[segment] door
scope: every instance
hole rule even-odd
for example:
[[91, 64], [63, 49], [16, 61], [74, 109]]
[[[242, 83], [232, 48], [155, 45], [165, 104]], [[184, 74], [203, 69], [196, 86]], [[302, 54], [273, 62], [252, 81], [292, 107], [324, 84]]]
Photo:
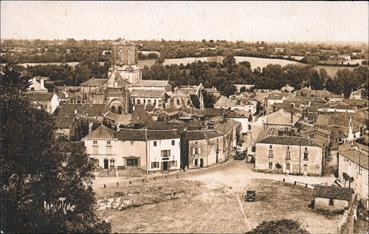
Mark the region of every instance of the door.
[[163, 172], [164, 171], [168, 171], [168, 162], [163, 162], [162, 167]]
[[108, 159], [104, 159], [104, 169], [108, 169], [109, 168], [108, 165], [109, 167], [109, 163]]
[[307, 165], [305, 163], [304, 168], [304, 172], [303, 172], [306, 177], [307, 175]]
[[201, 157], [200, 162], [200, 167], [203, 167], [203, 159]]

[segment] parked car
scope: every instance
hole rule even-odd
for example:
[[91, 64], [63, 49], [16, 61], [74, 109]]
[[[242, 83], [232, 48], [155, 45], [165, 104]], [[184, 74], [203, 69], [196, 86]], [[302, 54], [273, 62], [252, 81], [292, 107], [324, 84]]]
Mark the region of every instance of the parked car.
[[250, 202], [254, 202], [256, 199], [256, 190], [247, 190], [245, 196], [245, 201]]

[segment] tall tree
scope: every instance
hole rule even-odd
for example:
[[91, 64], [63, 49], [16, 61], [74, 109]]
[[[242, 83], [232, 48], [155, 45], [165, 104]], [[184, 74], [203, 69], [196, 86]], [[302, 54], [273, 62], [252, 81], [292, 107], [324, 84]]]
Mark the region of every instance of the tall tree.
[[[0, 229], [6, 233], [17, 232], [21, 233], [36, 232], [110, 232], [110, 225], [104, 222], [100, 222], [94, 212], [94, 196], [91, 185], [93, 165], [81, 148], [76, 148], [68, 154], [61, 153], [59, 145], [54, 142], [53, 134], [54, 124], [49, 114], [42, 110], [35, 109], [20, 92], [24, 85], [14, 81], [23, 79], [7, 69], [0, 75], [0, 119], [0, 168], [1, 172], [0, 179], [0, 197], [1, 203], [0, 210], [1, 214]], [[69, 210], [59, 206], [62, 199], [64, 203], [70, 205]], [[54, 208], [47, 207], [52, 204]]]

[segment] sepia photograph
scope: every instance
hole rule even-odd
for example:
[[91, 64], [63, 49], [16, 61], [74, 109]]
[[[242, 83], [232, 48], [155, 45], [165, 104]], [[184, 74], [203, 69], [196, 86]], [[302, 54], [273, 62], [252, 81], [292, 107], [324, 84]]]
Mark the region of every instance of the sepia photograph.
[[0, 1], [1, 17], [0, 40], [0, 234], [17, 233], [200, 233], [290, 234], [369, 234], [369, 3], [364, 1], [18, 1]]

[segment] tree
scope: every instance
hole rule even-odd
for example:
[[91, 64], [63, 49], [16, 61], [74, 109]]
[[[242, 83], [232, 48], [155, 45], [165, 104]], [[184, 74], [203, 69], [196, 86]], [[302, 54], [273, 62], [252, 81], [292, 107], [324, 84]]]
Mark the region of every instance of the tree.
[[246, 233], [247, 234], [267, 234], [271, 233], [276, 234], [308, 234], [309, 232], [304, 229], [301, 228], [299, 223], [296, 221], [288, 219], [281, 219], [283, 220], [264, 221], [251, 231]]
[[[51, 117], [47, 112], [34, 108], [20, 92], [20, 86], [15, 82], [11, 82], [13, 75], [7, 68], [1, 75], [0, 98], [0, 125], [1, 129], [0, 146], [0, 167], [1, 171], [0, 180], [1, 218], [0, 229], [6, 233], [15, 232], [23, 233], [34, 232], [110, 232], [110, 225], [104, 222], [100, 222], [94, 212], [94, 194], [91, 186], [93, 165], [81, 148], [76, 148], [68, 154], [61, 153], [59, 145], [54, 142], [53, 132], [54, 124]], [[60, 199], [65, 199], [64, 204], [74, 205], [74, 209], [65, 212], [61, 209], [46, 209], [47, 205], [56, 205], [60, 203]]]
[[346, 183], [349, 179], [350, 178], [347, 173], [343, 172], [342, 174], [342, 178], [343, 178], [345, 182], [344, 187], [346, 187]]

